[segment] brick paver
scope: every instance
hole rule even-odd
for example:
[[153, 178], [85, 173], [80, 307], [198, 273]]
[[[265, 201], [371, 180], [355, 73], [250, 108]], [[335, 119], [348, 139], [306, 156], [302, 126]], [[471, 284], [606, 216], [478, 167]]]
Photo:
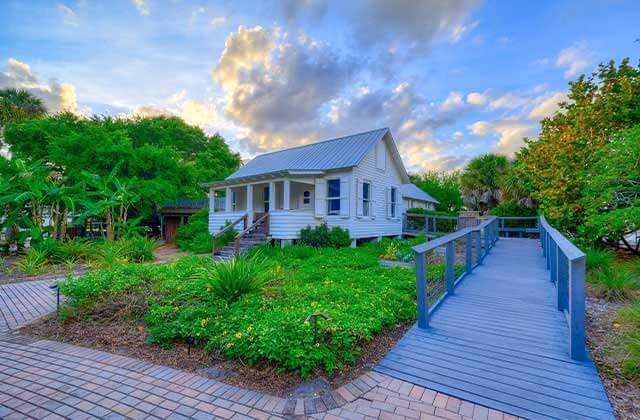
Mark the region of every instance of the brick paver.
[[348, 419], [458, 419], [481, 418], [512, 419], [508, 415], [476, 405], [375, 372], [369, 372], [346, 385], [326, 394], [304, 399], [282, 398], [240, 388], [191, 373], [131, 358], [63, 343], [34, 339], [9, 331], [23, 323], [42, 315], [44, 308], [55, 309], [55, 299], [51, 305], [51, 292], [48, 288], [48, 282], [42, 286], [25, 288], [21, 296], [19, 290], [12, 290], [13, 296], [11, 305], [2, 307], [3, 316], [16, 310], [12, 324], [6, 323], [4, 331], [0, 330], [0, 419], [87, 419], [91, 418], [118, 419], [211, 419], [215, 418], [232, 419], [252, 418], [259, 419], [284, 418]]
[[44, 280], [0, 285], [0, 332], [7, 331], [29, 322], [55, 310], [56, 304], [56, 300], [54, 292], [48, 287], [56, 282], [54, 280]]

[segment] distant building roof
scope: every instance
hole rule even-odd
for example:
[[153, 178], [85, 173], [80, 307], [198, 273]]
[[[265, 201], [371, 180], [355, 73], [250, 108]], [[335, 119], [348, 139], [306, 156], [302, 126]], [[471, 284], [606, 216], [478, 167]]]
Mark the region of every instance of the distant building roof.
[[[321, 172], [332, 170], [355, 167], [360, 163], [375, 144], [382, 140], [391, 131], [387, 127], [374, 130], [287, 149], [263, 154], [255, 157], [223, 181], [210, 183], [206, 185], [219, 184], [229, 184], [229, 181], [258, 176], [262, 175], [297, 172]], [[402, 168], [403, 178], [407, 176], [397, 149], [394, 144], [392, 150], [393, 157]]]
[[414, 184], [411, 183], [407, 184], [402, 184], [401, 190], [403, 197], [411, 199], [418, 200], [439, 204], [439, 201], [435, 199], [427, 193], [425, 192]]
[[171, 202], [165, 203], [162, 209], [183, 209], [181, 208], [197, 209], [204, 208], [209, 206], [209, 202], [208, 198], [198, 199], [180, 198]]

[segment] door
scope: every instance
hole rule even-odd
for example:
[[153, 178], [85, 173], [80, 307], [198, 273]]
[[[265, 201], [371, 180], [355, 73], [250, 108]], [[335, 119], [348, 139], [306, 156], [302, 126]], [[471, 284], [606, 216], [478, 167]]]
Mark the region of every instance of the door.
[[164, 221], [164, 225], [165, 233], [164, 231], [165, 239], [165, 243], [174, 243], [177, 229], [180, 224], [180, 218], [176, 217], [167, 217]]

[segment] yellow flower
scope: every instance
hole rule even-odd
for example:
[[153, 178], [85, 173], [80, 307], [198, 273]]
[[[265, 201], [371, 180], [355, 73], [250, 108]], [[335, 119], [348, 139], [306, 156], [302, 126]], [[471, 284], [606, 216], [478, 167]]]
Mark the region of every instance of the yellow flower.
[[306, 326], [310, 325], [310, 321], [306, 320], [305, 319], [304, 323]]
[[238, 340], [239, 339], [242, 337], [242, 333], [240, 332], [239, 332], [235, 334], [235, 336]]
[[230, 342], [226, 344], [226, 347], [229, 348], [233, 346], [235, 344], [231, 342]]
[[205, 327], [208, 324], [209, 320], [208, 318], [205, 318], [200, 321], [200, 323], [201, 327]]
[[174, 312], [179, 312], [180, 309], [179, 306], [175, 306], [174, 308]]
[[248, 326], [247, 328], [247, 332], [251, 332], [253, 329], [253, 327], [252, 326]]
[[320, 345], [320, 343], [316, 343], [315, 346], [315, 347], [319, 347]]

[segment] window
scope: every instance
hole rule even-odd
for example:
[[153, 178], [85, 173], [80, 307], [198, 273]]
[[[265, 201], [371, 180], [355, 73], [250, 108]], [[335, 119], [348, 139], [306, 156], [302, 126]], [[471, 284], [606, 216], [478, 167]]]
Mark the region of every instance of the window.
[[303, 193], [303, 205], [306, 206], [310, 205], [311, 195], [310, 191], [309, 190], [305, 190]]
[[237, 195], [235, 191], [232, 191], [231, 193], [232, 211], [236, 211], [237, 203]]
[[368, 182], [363, 182], [362, 187], [362, 212], [363, 216], [371, 216], [371, 184]]
[[269, 202], [270, 190], [269, 186], [265, 186], [263, 191], [264, 197], [264, 212], [269, 212]]
[[397, 189], [393, 186], [390, 190], [390, 213], [392, 218], [396, 217], [397, 197]]
[[327, 215], [340, 215], [340, 180], [338, 179], [327, 180]]

